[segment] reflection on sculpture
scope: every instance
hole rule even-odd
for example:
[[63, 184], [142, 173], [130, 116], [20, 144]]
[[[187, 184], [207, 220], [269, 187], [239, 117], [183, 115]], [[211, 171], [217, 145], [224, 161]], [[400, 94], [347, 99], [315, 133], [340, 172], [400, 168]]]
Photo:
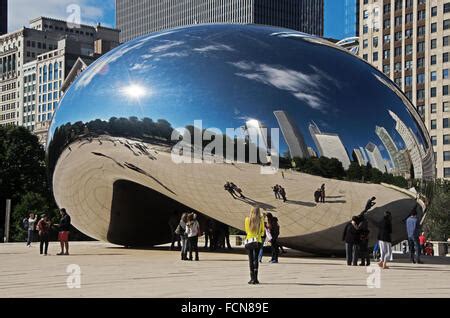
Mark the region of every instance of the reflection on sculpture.
[[[402, 220], [418, 203], [414, 194], [405, 189], [409, 180], [433, 178], [434, 162], [430, 139], [422, 122], [410, 103], [390, 80], [362, 60], [322, 39], [285, 29], [248, 25], [198, 25], [149, 35], [124, 44], [92, 64], [74, 83], [62, 100], [52, 122], [47, 147], [48, 158], [56, 201], [70, 212], [75, 226], [93, 237], [124, 245], [152, 245], [170, 242], [171, 235], [167, 222], [174, 211], [193, 210], [240, 229], [250, 207], [257, 205], [278, 217], [282, 230], [280, 241], [285, 246], [320, 253], [336, 253], [342, 251], [341, 236], [344, 224], [354, 215], [361, 213], [368, 199], [376, 195], [378, 204], [367, 213], [368, 218], [379, 219], [387, 209], [392, 212], [395, 242], [404, 238]], [[316, 192], [324, 183], [327, 188], [325, 202], [315, 199]], [[274, 194], [274, 184], [284, 189], [286, 200], [278, 200]], [[174, 152], [181, 157], [195, 157], [195, 163], [173, 161]], [[280, 165], [280, 169], [264, 175], [259, 168]], [[151, 221], [158, 230], [150, 235], [144, 225]]]

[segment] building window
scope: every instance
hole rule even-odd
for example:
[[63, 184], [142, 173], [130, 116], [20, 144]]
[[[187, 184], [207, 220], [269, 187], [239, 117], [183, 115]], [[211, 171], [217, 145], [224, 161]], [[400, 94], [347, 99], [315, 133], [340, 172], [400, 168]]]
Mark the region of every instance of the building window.
[[431, 42], [431, 49], [436, 49], [437, 45], [437, 39], [432, 39]]
[[389, 59], [390, 57], [390, 50], [384, 50], [383, 53], [383, 58], [385, 59]]
[[443, 103], [443, 112], [450, 112], [450, 102], [448, 101], [444, 102]]
[[444, 11], [443, 9], [444, 13], [446, 13], [450, 12], [450, 3], [445, 3], [444, 6]]
[[443, 21], [443, 29], [445, 30], [450, 29], [450, 19], [447, 19]]
[[437, 107], [435, 103], [433, 103], [430, 105], [431, 113], [436, 113]]
[[435, 136], [431, 136], [431, 141], [433, 146], [437, 146], [437, 137]]
[[444, 168], [444, 178], [446, 178], [450, 177], [450, 168]]
[[431, 26], [431, 33], [433, 33], [437, 32], [437, 23], [432, 23]]
[[368, 46], [368, 39], [364, 39], [366, 40], [363, 40], [363, 48], [367, 48]]
[[409, 61], [405, 61], [405, 70], [407, 70], [412, 69], [412, 62], [410, 59]]
[[431, 16], [433, 17], [437, 16], [438, 10], [437, 11], [437, 6], [435, 6], [431, 8]]
[[450, 161], [450, 151], [444, 151], [443, 154], [443, 160], [446, 161]]
[[437, 93], [436, 87], [432, 87], [430, 90], [430, 97], [436, 97]]
[[449, 46], [450, 42], [450, 37], [448, 36], [444, 36], [443, 39], [443, 46]]
[[443, 144], [446, 145], [450, 144], [450, 135], [446, 134], [448, 135], [443, 135]]
[[373, 55], [373, 60], [374, 62], [378, 61], [378, 52], [374, 52]]
[[445, 96], [449, 95], [449, 87], [448, 85], [444, 85], [443, 88], [443, 95]]
[[437, 63], [437, 59], [436, 55], [432, 55], [431, 58], [431, 65], [436, 65]]
[[444, 69], [443, 72], [443, 79], [449, 79], [449, 69]]
[[412, 86], [412, 76], [405, 76], [405, 86]]
[[437, 124], [436, 120], [431, 120], [431, 125], [430, 126], [431, 130], [435, 130], [437, 128]]
[[436, 71], [432, 71], [430, 74], [430, 80], [432, 81], [436, 81], [437, 79], [437, 73]]
[[419, 90], [417, 90], [417, 100], [420, 100], [421, 101], [425, 99], [425, 90], [421, 89]]
[[[425, 50], [425, 42], [418, 42], [417, 45], [417, 52], [424, 52]], [[411, 46], [411, 54], [412, 52], [412, 44]], [[408, 47], [408, 46], [409, 45], [405, 46]]]
[[450, 128], [450, 122], [449, 118], [444, 118], [443, 121], [443, 128]]
[[423, 73], [419, 73], [421, 74], [417, 74], [417, 84], [424, 84], [425, 82], [425, 74]]

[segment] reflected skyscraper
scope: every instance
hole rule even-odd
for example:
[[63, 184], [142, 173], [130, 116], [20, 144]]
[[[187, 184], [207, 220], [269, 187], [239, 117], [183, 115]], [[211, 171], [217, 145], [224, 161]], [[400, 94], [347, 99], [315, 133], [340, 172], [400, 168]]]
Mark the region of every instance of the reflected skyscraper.
[[385, 168], [384, 160], [378, 147], [378, 146], [371, 142], [369, 142], [366, 147], [367, 154], [369, 158], [370, 164], [371, 162], [372, 167], [377, 169], [384, 173], [385, 171], [386, 173], [386, 166]]
[[399, 174], [397, 175], [405, 176], [409, 174], [409, 167], [404, 155], [400, 154], [399, 150], [393, 139], [386, 129], [383, 127], [376, 126], [375, 132], [382, 142], [384, 146], [390, 157], [391, 161], [393, 165], [392, 169], [394, 174]]
[[284, 111], [275, 111], [274, 114], [277, 120], [284, 138], [288, 146], [291, 158], [299, 157], [300, 158], [306, 158], [310, 156], [308, 149], [305, 143], [304, 138], [297, 126], [290, 116]]
[[404, 142], [408, 151], [414, 171], [414, 178], [422, 178], [423, 173], [422, 164], [422, 155], [419, 147], [417, 143], [417, 140], [414, 135], [404, 122], [396, 115], [393, 111], [389, 110], [389, 113], [396, 123], [395, 127], [397, 131], [400, 135]]
[[354, 149], [353, 152], [352, 156], [355, 162], [357, 162], [360, 166], [364, 166], [367, 164], [367, 160], [366, 160], [365, 156], [362, 151], [365, 151], [362, 149]]
[[309, 125], [309, 130], [313, 140], [314, 140], [316, 146], [319, 151], [320, 155], [329, 158], [335, 158], [339, 160], [343, 165], [344, 169], [348, 169], [350, 165], [350, 161], [347, 152], [341, 139], [338, 134], [325, 133], [321, 132], [319, 128], [314, 122]]

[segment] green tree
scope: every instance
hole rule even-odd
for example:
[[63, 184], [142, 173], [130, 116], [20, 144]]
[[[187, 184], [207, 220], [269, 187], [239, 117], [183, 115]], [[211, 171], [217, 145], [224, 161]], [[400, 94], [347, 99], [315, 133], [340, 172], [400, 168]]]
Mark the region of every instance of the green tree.
[[433, 240], [447, 241], [450, 236], [450, 189], [448, 181], [441, 181], [437, 180], [439, 181], [434, 182], [433, 191], [430, 205], [427, 211], [427, 214], [425, 219], [424, 228], [429, 238]]
[[362, 167], [356, 162], [351, 162], [351, 163], [348, 170], [347, 171], [347, 178], [352, 181], [361, 181], [363, 176], [363, 167]]
[[16, 213], [22, 213], [21, 209], [16, 212], [15, 208], [29, 192], [39, 195], [47, 202], [53, 202], [49, 189], [47, 179], [45, 163], [45, 153], [43, 147], [38, 143], [38, 138], [23, 127], [8, 126], [6, 127], [0, 127], [0, 227], [4, 226], [5, 204], [6, 199], [12, 199], [12, 221], [10, 234], [12, 238], [20, 238], [20, 234], [23, 230], [21, 224], [19, 224], [25, 215], [19, 215]]

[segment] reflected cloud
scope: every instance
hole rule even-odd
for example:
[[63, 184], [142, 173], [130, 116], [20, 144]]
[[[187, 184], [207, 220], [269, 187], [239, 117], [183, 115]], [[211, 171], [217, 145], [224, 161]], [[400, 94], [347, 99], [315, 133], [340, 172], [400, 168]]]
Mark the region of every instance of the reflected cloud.
[[184, 44], [184, 42], [182, 41], [163, 41], [164, 44], [159, 45], [154, 47], [149, 51], [152, 53], [159, 53], [164, 52], [170, 49]]
[[326, 96], [321, 92], [327, 90], [332, 86], [339, 88], [339, 83], [325, 72], [315, 67], [311, 66], [313, 73], [309, 74], [275, 65], [263, 64], [258, 64], [251, 62], [239, 61], [230, 64], [234, 66], [242, 72], [235, 73], [235, 75], [266, 84], [291, 93], [296, 98], [304, 102], [313, 109], [325, 112], [328, 103]]
[[227, 51], [232, 52], [230, 51], [235, 51], [233, 48], [227, 45], [223, 44], [218, 44], [214, 45], [210, 45], [203, 47], [199, 48], [195, 48], [192, 50], [198, 52], [203, 53], [213, 51]]

